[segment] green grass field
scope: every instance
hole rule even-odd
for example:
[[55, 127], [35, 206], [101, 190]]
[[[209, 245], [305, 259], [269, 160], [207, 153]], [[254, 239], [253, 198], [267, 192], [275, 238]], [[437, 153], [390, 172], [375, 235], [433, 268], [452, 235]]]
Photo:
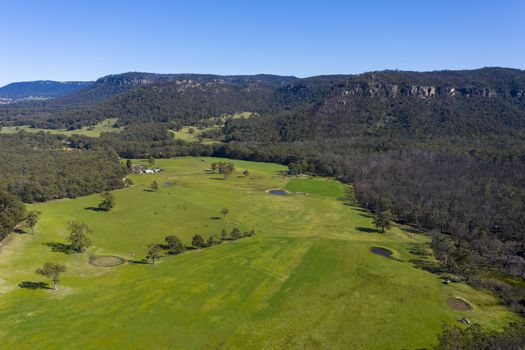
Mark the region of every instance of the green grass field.
[[318, 194], [330, 196], [335, 197], [342, 197], [342, 193], [346, 192], [343, 184], [339, 182], [321, 178], [294, 178], [286, 184], [285, 189], [291, 192], [296, 192], [312, 194]]
[[[218, 141], [206, 138], [201, 137], [202, 133], [218, 127], [212, 127], [201, 129], [196, 128], [198, 127], [186, 126], [179, 129], [181, 130], [175, 131], [171, 130], [175, 138], [175, 139], [179, 139], [188, 142], [200, 142], [204, 144], [212, 144], [218, 142]], [[193, 129], [193, 133], [190, 132], [190, 129]]]
[[[156, 161], [165, 173], [132, 176], [133, 187], [115, 191], [117, 206], [109, 213], [89, 210], [101, 200], [98, 195], [29, 206], [43, 212], [34, 234], [14, 234], [0, 249], [0, 336], [2, 349], [380, 349], [413, 349], [431, 346], [444, 323], [459, 324], [458, 319], [464, 316], [487, 327], [497, 328], [516, 318], [491, 295], [462, 284], [443, 285], [437, 276], [414, 267], [409, 260], [417, 257], [409, 252], [415, 247], [427, 247], [429, 238], [423, 234], [409, 235], [404, 227], [396, 226], [384, 236], [374, 231], [369, 213], [344, 202], [345, 186], [332, 180], [288, 178], [279, 174], [285, 167], [273, 164], [234, 161], [237, 171], [226, 180], [207, 171], [216, 158], [187, 158]], [[162, 242], [165, 235], [176, 234], [189, 245], [194, 234], [210, 235], [235, 226], [243, 230], [256, 229], [256, 236], [162, 259], [156, 265], [128, 263], [113, 267], [96, 267], [88, 264], [89, 255], [116, 255], [132, 260], [143, 259], [147, 244]], [[66, 242], [67, 222], [73, 219], [83, 220], [92, 228], [93, 245], [87, 253], [70, 255], [52, 251], [47, 242]], [[57, 291], [18, 288], [21, 281], [47, 281], [33, 272], [46, 261], [64, 263], [68, 268]], [[446, 302], [451, 295], [461, 297], [473, 305], [473, 310], [461, 312], [451, 309]], [[369, 252], [374, 245], [394, 250], [397, 259], [386, 258]], [[281, 196], [265, 193], [269, 188], [283, 188], [300, 193]], [[147, 191], [152, 180], [161, 184], [159, 193]], [[224, 206], [231, 211], [225, 220], [216, 218]], [[246, 168], [251, 173], [247, 178], [241, 174]]]
[[[233, 114], [226, 114], [221, 116], [221, 125], [215, 125], [207, 128], [199, 129], [193, 126], [185, 126], [177, 131], [171, 131], [176, 139], [178, 139], [189, 142], [200, 142], [204, 144], [209, 144], [218, 143], [219, 141], [207, 138], [202, 138], [201, 136], [204, 132], [222, 127], [228, 119], [238, 119], [243, 118], [248, 119], [254, 114], [251, 112], [240, 112]], [[193, 129], [193, 133], [190, 132], [190, 129]]]
[[0, 129], [0, 133], [16, 133], [23, 130], [24, 131], [33, 133], [44, 132], [48, 132], [52, 134], [62, 134], [68, 136], [76, 134], [88, 136], [93, 137], [98, 137], [103, 132], [111, 132], [118, 131], [118, 129], [113, 127], [117, 120], [117, 118], [111, 118], [103, 121], [93, 126], [85, 127], [81, 129], [74, 130], [70, 130], [60, 129], [61, 130], [48, 129], [32, 128], [28, 126], [18, 126], [4, 127]]

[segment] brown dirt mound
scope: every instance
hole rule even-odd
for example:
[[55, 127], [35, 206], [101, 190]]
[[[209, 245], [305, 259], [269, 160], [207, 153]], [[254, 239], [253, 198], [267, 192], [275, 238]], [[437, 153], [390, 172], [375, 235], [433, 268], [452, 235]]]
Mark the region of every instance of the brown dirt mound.
[[447, 302], [450, 307], [456, 310], [461, 311], [467, 311], [472, 310], [472, 306], [464, 300], [460, 298], [454, 297], [450, 298], [449, 298]]
[[114, 256], [91, 256], [89, 260], [89, 264], [99, 267], [106, 267], [117, 266], [122, 264], [126, 261], [122, 257]]

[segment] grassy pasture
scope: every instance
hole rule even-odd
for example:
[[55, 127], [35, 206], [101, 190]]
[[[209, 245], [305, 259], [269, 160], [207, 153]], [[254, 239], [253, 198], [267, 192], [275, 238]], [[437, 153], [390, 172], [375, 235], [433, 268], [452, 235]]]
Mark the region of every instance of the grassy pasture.
[[[217, 126], [201, 129], [191, 126], [185, 126], [177, 131], [171, 131], [176, 139], [179, 139], [188, 142], [201, 142], [204, 144], [210, 144], [218, 142], [218, 141], [206, 138], [201, 138], [202, 133], [218, 127]], [[194, 133], [190, 133], [190, 129], [194, 129]]]
[[[226, 114], [221, 116], [219, 125], [214, 125], [207, 128], [200, 129], [194, 126], [185, 126], [177, 131], [171, 131], [174, 135], [176, 139], [178, 139], [189, 142], [200, 142], [204, 144], [211, 144], [219, 142], [219, 141], [207, 138], [201, 138], [201, 136], [204, 132], [219, 128], [223, 126], [225, 122], [229, 119], [238, 119], [243, 118], [248, 119], [254, 114], [251, 112], [240, 112], [233, 114]], [[193, 133], [190, 132], [190, 129], [193, 129]]]
[[[396, 226], [384, 236], [376, 232], [368, 213], [343, 201], [344, 185], [328, 179], [291, 179], [278, 173], [286, 167], [273, 164], [234, 161], [237, 171], [227, 179], [209, 172], [210, 163], [220, 159], [187, 157], [156, 162], [165, 172], [158, 174], [130, 176], [135, 184], [130, 188], [114, 191], [117, 206], [108, 213], [91, 210], [100, 200], [98, 195], [31, 205], [43, 214], [34, 234], [15, 234], [0, 250], [0, 335], [3, 349], [295, 349], [413, 349], [431, 346], [444, 322], [459, 324], [457, 319], [464, 316], [489, 328], [497, 328], [515, 318], [491, 295], [462, 284], [443, 285], [437, 276], [414, 267], [408, 260], [419, 257], [411, 253], [415, 247], [427, 249], [428, 237], [419, 233], [410, 237], [404, 227]], [[176, 234], [189, 246], [193, 234], [199, 233], [206, 237], [234, 227], [244, 230], [256, 229], [256, 236], [172, 257], [162, 258], [156, 265], [131, 263], [110, 267], [98, 267], [89, 264], [89, 256], [119, 256], [129, 260], [143, 259], [147, 244], [160, 243], [167, 234]], [[49, 242], [65, 242], [68, 220], [80, 219], [92, 227], [93, 246], [87, 253], [70, 255], [52, 251]], [[46, 261], [64, 263], [68, 268], [56, 292], [43, 289], [24, 289], [17, 286], [22, 281], [46, 281], [33, 272]], [[472, 311], [456, 312], [446, 304], [451, 296], [463, 298], [473, 306]], [[372, 254], [369, 249], [374, 246], [386, 247], [394, 251], [396, 260]], [[280, 196], [265, 193], [268, 188], [285, 188], [291, 191], [311, 193]], [[160, 192], [149, 192], [149, 185], [154, 180], [160, 184]], [[230, 211], [226, 219], [218, 218], [224, 206]], [[246, 168], [251, 173], [247, 178], [241, 174]]]
[[23, 130], [24, 131], [32, 133], [44, 132], [48, 132], [52, 134], [62, 134], [68, 136], [76, 134], [88, 136], [93, 137], [99, 137], [102, 132], [111, 132], [118, 131], [118, 129], [113, 127], [117, 120], [117, 118], [111, 118], [102, 121], [94, 126], [90, 126], [75, 130], [71, 130], [59, 129], [61, 130], [48, 129], [32, 128], [28, 126], [16, 126], [4, 127], [0, 129], [0, 133], [16, 133]]
[[343, 197], [345, 194], [345, 187], [342, 183], [335, 181], [327, 179], [319, 178], [295, 178], [290, 180], [285, 187], [286, 190], [293, 192], [298, 192], [312, 194], [325, 195], [337, 198], [338, 197]]

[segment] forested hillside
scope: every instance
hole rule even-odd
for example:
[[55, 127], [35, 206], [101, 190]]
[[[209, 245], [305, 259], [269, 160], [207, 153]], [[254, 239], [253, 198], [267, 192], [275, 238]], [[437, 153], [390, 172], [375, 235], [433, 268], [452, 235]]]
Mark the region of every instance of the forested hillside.
[[68, 148], [68, 143], [60, 136], [41, 134], [19, 133], [11, 135], [0, 135], [0, 187], [17, 196], [25, 202], [38, 202], [61, 198], [74, 198], [80, 196], [123, 187], [123, 178], [126, 172], [121, 165], [117, 155], [111, 148], [96, 147], [89, 150], [81, 150]]
[[271, 75], [235, 76], [223, 76], [199, 74], [172, 74], [126, 73], [104, 77], [81, 90], [63, 97], [43, 102], [30, 102], [0, 106], [0, 125], [30, 125], [36, 127], [55, 129], [60, 128], [77, 129], [88, 125], [92, 125], [104, 119], [122, 116], [121, 124], [149, 121], [173, 122], [177, 124], [183, 121], [195, 121], [205, 118], [214, 117], [223, 113], [232, 113], [238, 110], [269, 111], [279, 110], [271, 107], [279, 102], [272, 96], [275, 89], [297, 78]]

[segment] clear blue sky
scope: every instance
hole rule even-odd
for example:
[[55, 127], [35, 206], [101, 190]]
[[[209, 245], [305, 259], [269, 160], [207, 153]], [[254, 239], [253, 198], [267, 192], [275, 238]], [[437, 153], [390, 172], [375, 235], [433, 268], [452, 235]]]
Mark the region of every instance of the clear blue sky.
[[445, 0], [352, 1], [348, 0], [291, 1], [217, 0], [213, 1], [107, 0], [34, 0], [0, 0], [0, 86], [10, 82], [42, 79], [65, 80], [93, 80], [103, 75], [128, 71], [142, 71], [168, 73], [186, 72], [226, 74], [269, 73], [302, 76], [336, 73], [356, 73], [384, 69], [423, 70], [476, 68], [486, 66], [525, 68], [525, 1]]

